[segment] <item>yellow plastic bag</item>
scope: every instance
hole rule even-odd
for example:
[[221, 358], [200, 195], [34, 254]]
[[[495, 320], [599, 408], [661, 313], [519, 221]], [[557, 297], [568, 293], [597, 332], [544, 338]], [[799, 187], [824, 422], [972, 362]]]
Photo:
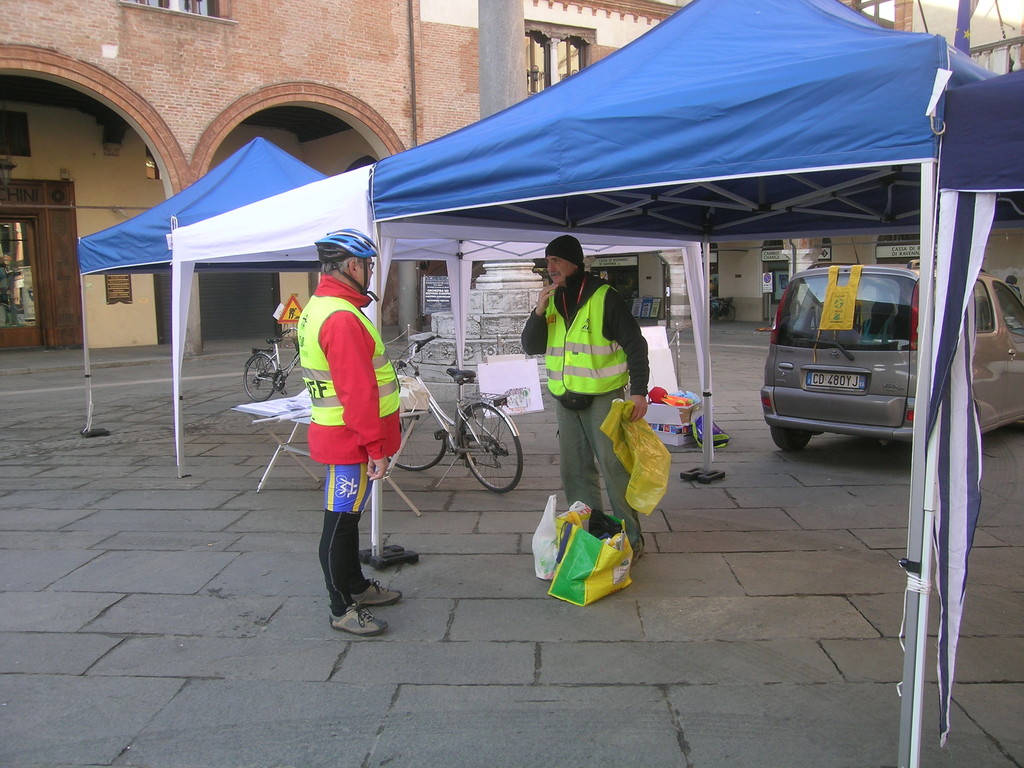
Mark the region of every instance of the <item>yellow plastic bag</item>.
[[819, 326], [819, 330], [851, 330], [854, 325], [856, 302], [858, 290], [862, 269], [862, 265], [851, 266], [846, 285], [838, 284], [840, 270], [839, 266], [833, 265], [829, 269], [825, 295]]
[[630, 474], [630, 480], [625, 494], [626, 500], [634, 509], [644, 514], [650, 514], [666, 493], [671, 459], [670, 454], [645, 420], [631, 421], [629, 417], [633, 409], [633, 402], [616, 399], [601, 427], [601, 431], [612, 440], [615, 453]]

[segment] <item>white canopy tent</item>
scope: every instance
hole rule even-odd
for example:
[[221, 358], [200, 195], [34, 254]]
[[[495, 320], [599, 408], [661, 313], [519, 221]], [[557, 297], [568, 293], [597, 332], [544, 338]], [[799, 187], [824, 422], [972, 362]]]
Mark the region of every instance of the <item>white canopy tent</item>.
[[[436, 260], [445, 262], [451, 284], [452, 309], [455, 319], [458, 364], [462, 363], [473, 262], [543, 258], [545, 244], [561, 233], [541, 228], [504, 230], [483, 226], [452, 227], [434, 224], [393, 225], [375, 229], [370, 217], [369, 178], [371, 170], [368, 166], [312, 183], [173, 231], [172, 244], [172, 365], [175, 418], [176, 456], [180, 475], [185, 463], [181, 409], [181, 371], [192, 276], [197, 268], [223, 268], [244, 264], [249, 269], [313, 271], [319, 268], [314, 243], [326, 233], [341, 228], [353, 228], [376, 235], [381, 253], [381, 264], [375, 279], [380, 287], [385, 284], [391, 263], [396, 260]], [[681, 249], [699, 266], [700, 253], [694, 244], [672, 238], [608, 234], [582, 237], [587, 255]]]

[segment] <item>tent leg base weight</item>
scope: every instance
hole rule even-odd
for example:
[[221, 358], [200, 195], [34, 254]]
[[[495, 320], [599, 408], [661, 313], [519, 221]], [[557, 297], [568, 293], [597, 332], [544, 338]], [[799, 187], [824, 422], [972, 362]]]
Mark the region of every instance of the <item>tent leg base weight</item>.
[[398, 545], [389, 544], [383, 547], [380, 555], [374, 555], [372, 549], [359, 550], [359, 559], [363, 564], [367, 564], [378, 570], [402, 563], [418, 563], [419, 554]]
[[99, 427], [94, 427], [81, 430], [80, 434], [84, 437], [89, 438], [96, 437], [109, 436], [110, 434], [109, 430]]
[[680, 472], [680, 479], [690, 481], [696, 480], [698, 482], [705, 484], [724, 478], [726, 473], [721, 470], [710, 470], [706, 471], [701, 468], [696, 468], [688, 471]]

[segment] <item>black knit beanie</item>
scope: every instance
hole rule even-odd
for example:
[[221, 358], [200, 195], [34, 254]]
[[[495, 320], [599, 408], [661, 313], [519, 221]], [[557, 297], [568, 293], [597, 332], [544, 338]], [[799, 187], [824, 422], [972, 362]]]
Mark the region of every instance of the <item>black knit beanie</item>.
[[584, 255], [582, 247], [579, 241], [574, 236], [568, 235], [562, 235], [551, 241], [546, 247], [545, 252], [545, 257], [556, 257], [572, 263], [583, 269], [584, 265]]

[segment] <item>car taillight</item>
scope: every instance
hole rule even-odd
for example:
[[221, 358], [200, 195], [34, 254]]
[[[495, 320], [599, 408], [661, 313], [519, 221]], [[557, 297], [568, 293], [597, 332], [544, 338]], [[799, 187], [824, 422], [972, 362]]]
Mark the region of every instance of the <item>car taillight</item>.
[[777, 344], [783, 307], [785, 306], [789, 291], [792, 284], [789, 284], [786, 289], [777, 307], [774, 321], [770, 337], [770, 344]]
[[912, 296], [911, 311], [910, 346], [910, 350], [917, 350], [918, 342], [919, 306], [919, 294], [920, 280], [915, 284]]
[[767, 394], [762, 394], [761, 400], [762, 406], [766, 409], [771, 410], [772, 408], [771, 397]]

